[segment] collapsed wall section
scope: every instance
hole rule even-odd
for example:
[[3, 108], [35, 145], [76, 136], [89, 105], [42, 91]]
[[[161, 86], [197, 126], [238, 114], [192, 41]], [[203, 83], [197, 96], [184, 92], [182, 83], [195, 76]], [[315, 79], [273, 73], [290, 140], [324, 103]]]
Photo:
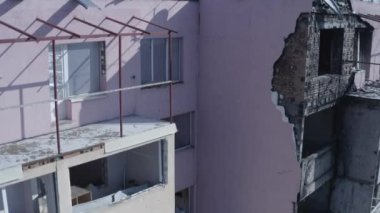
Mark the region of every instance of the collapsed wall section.
[[298, 156], [300, 152], [302, 129], [302, 120], [304, 104], [304, 94], [303, 90], [305, 81], [305, 72], [306, 60], [305, 56], [307, 52], [307, 44], [309, 20], [309, 14], [301, 14], [297, 20], [295, 32], [289, 35], [285, 40], [285, 46], [281, 55], [274, 65], [274, 72], [272, 82], [272, 91], [277, 93], [277, 105], [284, 107], [285, 115], [288, 119], [290, 123], [294, 125], [294, 133], [297, 151]]

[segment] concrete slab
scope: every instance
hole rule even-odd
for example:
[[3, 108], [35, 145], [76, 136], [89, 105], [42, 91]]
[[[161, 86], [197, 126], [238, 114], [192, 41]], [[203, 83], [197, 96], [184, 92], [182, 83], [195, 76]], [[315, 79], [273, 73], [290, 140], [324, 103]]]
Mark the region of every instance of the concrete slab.
[[[175, 124], [170, 124], [169, 122], [145, 118], [137, 116], [127, 116], [123, 118], [123, 127], [124, 137], [120, 139], [119, 132], [119, 119], [117, 119], [91, 124], [76, 128], [60, 131], [61, 147], [61, 153], [63, 154], [78, 151], [98, 145], [107, 145], [107, 143], [115, 143], [116, 140], [119, 147], [113, 147], [112, 151], [116, 151], [116, 149], [123, 149], [130, 145], [136, 146], [136, 141], [124, 145], [120, 145], [124, 141], [135, 140], [136, 136], [145, 134], [150, 135], [149, 139], [159, 138], [176, 132]], [[6, 144], [0, 145], [0, 174], [4, 169], [29, 163], [54, 157], [58, 155], [57, 148], [56, 133], [52, 133]]]

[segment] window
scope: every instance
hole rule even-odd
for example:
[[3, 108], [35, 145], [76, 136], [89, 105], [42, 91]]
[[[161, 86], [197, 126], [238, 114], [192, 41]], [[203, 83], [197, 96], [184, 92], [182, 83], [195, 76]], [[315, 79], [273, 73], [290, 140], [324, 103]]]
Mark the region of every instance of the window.
[[0, 192], [0, 212], [5, 213], [31, 212], [40, 213], [52, 213], [57, 212], [57, 204], [56, 177], [54, 172], [53, 174], [49, 174], [28, 180], [11, 185], [1, 189]]
[[360, 29], [356, 29], [356, 36], [357, 40], [356, 47], [354, 54], [355, 54], [357, 63], [356, 64], [356, 68], [361, 70], [365, 70], [366, 72], [366, 78], [368, 79], [370, 71], [371, 54], [372, 40], [372, 32], [367, 30]]
[[341, 74], [342, 64], [343, 39], [344, 33], [344, 29], [324, 29], [320, 31], [320, 38], [319, 61], [319, 66], [318, 75], [331, 74]]
[[175, 213], [190, 213], [192, 212], [191, 203], [192, 202], [191, 195], [191, 188], [187, 188], [183, 190], [175, 193]]
[[[104, 42], [88, 42], [86, 43], [80, 43], [56, 45], [56, 60], [57, 82], [58, 98], [60, 99], [85, 93], [95, 92], [100, 90], [100, 76], [104, 66], [104, 52], [105, 46]], [[50, 88], [50, 94], [53, 99], [54, 95], [53, 63], [53, 57], [52, 46], [49, 49], [49, 68], [50, 80], [49, 84]], [[59, 106], [59, 118], [63, 120], [68, 119], [65, 106]], [[54, 110], [54, 104], [53, 102], [51, 107], [52, 111], [52, 117], [55, 121]], [[59, 102], [58, 105], [65, 105], [65, 102]]]
[[[144, 84], [150, 83], [159, 82], [170, 80], [169, 71], [169, 48], [168, 39], [163, 38], [153, 39], [141, 39], [141, 83]], [[172, 41], [172, 80], [178, 81], [182, 80], [181, 66], [182, 62], [182, 38], [173, 38]]]
[[[194, 133], [194, 123], [195, 125], [194, 118], [194, 112], [188, 112], [188, 113], [177, 115], [173, 117], [173, 122], [176, 124], [178, 131], [175, 135], [175, 148], [177, 149], [189, 146], [193, 144], [192, 142]], [[164, 119], [168, 121], [171, 119], [169, 118]]]
[[[100, 90], [101, 57], [101, 56], [105, 52], [100, 50], [104, 49], [104, 42], [89, 42], [87, 43], [80, 43], [60, 45], [56, 45], [56, 61], [57, 75], [58, 97], [61, 98], [72, 96], [85, 93], [95, 92]], [[53, 69], [53, 58], [52, 49], [50, 46], [49, 51], [49, 61], [50, 65], [49, 69], [50, 77], [50, 83], [51, 95], [53, 96], [54, 92]]]

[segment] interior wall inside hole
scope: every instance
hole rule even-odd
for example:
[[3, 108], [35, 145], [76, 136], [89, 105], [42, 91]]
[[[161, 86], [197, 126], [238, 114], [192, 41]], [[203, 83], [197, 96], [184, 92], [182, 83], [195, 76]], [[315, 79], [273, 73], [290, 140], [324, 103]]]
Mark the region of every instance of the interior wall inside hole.
[[342, 64], [343, 41], [344, 35], [344, 29], [321, 29], [320, 32], [319, 60], [318, 75], [333, 74], [341, 74]]
[[305, 157], [309, 156], [309, 155], [319, 151], [326, 147], [336, 144], [338, 137], [338, 132], [339, 124], [337, 116], [337, 107], [332, 107], [305, 117], [304, 128], [302, 152], [302, 156]]
[[[92, 200], [104, 197], [122, 190], [127, 195], [131, 195], [137, 192], [148, 188], [154, 185], [164, 182], [164, 165], [167, 159], [165, 155], [163, 155], [163, 147], [167, 143], [163, 141], [159, 141], [110, 156], [106, 158], [80, 165], [70, 168], [70, 177], [71, 185], [75, 187], [74, 183], [80, 183], [79, 187], [85, 189], [91, 193]], [[104, 176], [104, 183], [100, 185], [101, 181], [98, 181], [99, 178], [89, 178], [82, 174], [76, 171], [82, 168], [86, 168], [82, 171], [93, 171], [96, 177], [100, 177]]]

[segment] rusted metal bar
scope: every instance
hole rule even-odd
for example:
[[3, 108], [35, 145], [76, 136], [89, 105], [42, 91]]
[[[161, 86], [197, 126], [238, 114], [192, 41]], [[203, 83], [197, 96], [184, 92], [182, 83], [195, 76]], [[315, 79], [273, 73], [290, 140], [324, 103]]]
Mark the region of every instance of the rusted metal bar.
[[[44, 41], [59, 40], [78, 39], [86, 39], [99, 38], [110, 37], [110, 36], [114, 37], [114, 35], [110, 34], [99, 34], [95, 35], [80, 35], [80, 38], [78, 38], [71, 36], [53, 36], [38, 38], [38, 41]], [[0, 43], [13, 43], [30, 42], [31, 40], [27, 38], [17, 38], [15, 39], [0, 39]], [[139, 36], [144, 34], [142, 33], [121, 33], [117, 35], [126, 36]]]
[[[119, 89], [123, 88], [122, 87], [122, 37], [120, 36], [118, 37], [119, 41], [119, 45], [118, 54], [119, 59], [118, 63], [119, 69], [118, 73], [119, 81]], [[122, 91], [119, 91], [119, 112], [120, 130], [120, 137], [123, 137], [123, 114]]]
[[57, 83], [57, 79], [56, 60], [56, 47], [55, 40], [52, 40], [52, 44], [53, 62], [53, 72], [54, 90], [54, 96], [55, 102], [54, 100], [55, 112], [55, 118], [56, 130], [57, 144], [57, 148], [58, 154], [61, 154], [60, 137], [59, 130], [60, 132], [59, 126], [59, 122], [58, 107], [58, 103], [57, 99], [58, 99]]
[[85, 24], [98, 29], [113, 35], [115, 36], [119, 34], [117, 33], [112, 31], [96, 25], [86, 21], [78, 18], [76, 17], [73, 18], [73, 19]]
[[38, 39], [38, 38], [30, 34], [23, 30], [17, 28], [7, 23], [0, 20], [0, 24], [1, 24], [15, 31], [28, 37], [29, 41], [31, 39], [37, 41]]
[[163, 26], [161, 25], [159, 25], [155, 23], [153, 23], [149, 21], [133, 16], [131, 19], [131, 20], [135, 19], [148, 24], [152, 25], [165, 30], [170, 31], [168, 32], [178, 33], [178, 32], [171, 29]]
[[[129, 91], [139, 89], [149, 88], [153, 87], [162, 86], [167, 86], [171, 83], [176, 84], [174, 83], [178, 83], [181, 81], [162, 81], [164, 82], [159, 82], [147, 84], [132, 86], [128, 87], [124, 87], [120, 89], [115, 89], [97, 92], [80, 94], [78, 95], [67, 97], [61, 99], [57, 99], [58, 102], [59, 101], [71, 100], [77, 98], [82, 98], [91, 97], [109, 94], [117, 93], [120, 91]], [[34, 106], [46, 103], [51, 103], [55, 101], [56, 99], [49, 99], [51, 100], [46, 100], [29, 103], [20, 105], [13, 105], [5, 107], [0, 108], [0, 112], [5, 110], [23, 108], [31, 106]]]
[[44, 24], [49, 26], [60, 30], [67, 33], [72, 35], [74, 37], [80, 38], [80, 35], [71, 31], [58, 26], [54, 24], [48, 22], [39, 18], [36, 18], [36, 20]]
[[173, 98], [172, 91], [173, 85], [172, 80], [173, 76], [172, 71], [172, 38], [171, 31], [169, 31], [168, 34], [168, 48], [169, 66], [169, 79], [171, 82], [169, 85], [169, 108], [170, 118], [170, 122], [173, 123]]
[[380, 65], [380, 63], [365, 62], [361, 61], [346, 60], [343, 62], [354, 63], [366, 64], [375, 65]]
[[118, 20], [108, 17], [104, 18], [108, 20], [109, 20], [124, 26], [138, 31], [143, 33], [146, 34], [150, 35], [151, 33], [142, 29], [138, 28], [122, 22]]

